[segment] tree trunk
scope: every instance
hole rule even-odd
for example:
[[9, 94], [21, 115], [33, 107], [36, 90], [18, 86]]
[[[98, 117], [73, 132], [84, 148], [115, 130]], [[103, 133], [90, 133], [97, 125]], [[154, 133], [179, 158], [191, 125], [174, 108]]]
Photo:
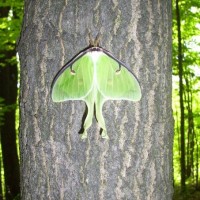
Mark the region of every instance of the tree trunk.
[[9, 200], [13, 200], [14, 197], [20, 192], [19, 185], [19, 162], [17, 152], [16, 138], [15, 119], [16, 106], [17, 96], [17, 63], [14, 64], [16, 65], [12, 65], [5, 61], [11, 59], [11, 58], [8, 53], [3, 63], [7, 63], [7, 66], [0, 69], [0, 84], [1, 82], [0, 90], [0, 96], [4, 98], [5, 100], [4, 102], [8, 109], [9, 110], [4, 113], [4, 117], [3, 124], [0, 128], [1, 138], [1, 143], [3, 160], [4, 172], [5, 183], [6, 195], [6, 199]]
[[[2, 183], [2, 179], [1, 177], [0, 180], [0, 200], [3, 200], [3, 196]], [[0, 169], [2, 169], [2, 156], [0, 156]], [[0, 170], [0, 176], [2, 177], [2, 174]]]
[[184, 90], [183, 83], [183, 74], [182, 53], [181, 28], [181, 23], [179, 7], [179, 0], [176, 0], [176, 15], [177, 21], [178, 39], [178, 61], [179, 79], [179, 87], [180, 105], [180, 126], [181, 144], [181, 158], [180, 162], [181, 168], [181, 187], [183, 192], [185, 189], [186, 172], [185, 155], [185, 133], [184, 129], [185, 125], [184, 120], [184, 109], [183, 88]]
[[[171, 102], [172, 79], [171, 60], [171, 1], [144, 1], [140, 0], [120, 1], [56, 1], [56, 5], [46, 1], [30, 1], [26, 0], [24, 21], [19, 48], [21, 67], [21, 84], [20, 105], [21, 115], [20, 138], [21, 160], [21, 196], [23, 200], [36, 199], [121, 199], [134, 199], [171, 200], [173, 191], [172, 186], [172, 159], [173, 125]], [[87, 140], [81, 140], [79, 133], [85, 108], [84, 102], [78, 101], [69, 101], [61, 103], [53, 103], [50, 94], [51, 83], [54, 77], [63, 64], [88, 45], [88, 28], [95, 37], [100, 30], [102, 34], [100, 45], [110, 51], [121, 60], [131, 66], [141, 85], [143, 95], [141, 101], [135, 103], [127, 101], [107, 101], [103, 108], [103, 114], [105, 118], [109, 140], [101, 139], [99, 132], [99, 128], [94, 118], [92, 126], [88, 131], [88, 136]]]

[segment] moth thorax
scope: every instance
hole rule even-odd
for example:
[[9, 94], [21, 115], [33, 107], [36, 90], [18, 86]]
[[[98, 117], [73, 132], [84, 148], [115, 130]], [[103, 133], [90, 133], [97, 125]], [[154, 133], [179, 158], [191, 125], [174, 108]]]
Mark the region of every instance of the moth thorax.
[[91, 57], [94, 63], [96, 63], [99, 58], [103, 53], [100, 51], [92, 51], [91, 53], [90, 51]]

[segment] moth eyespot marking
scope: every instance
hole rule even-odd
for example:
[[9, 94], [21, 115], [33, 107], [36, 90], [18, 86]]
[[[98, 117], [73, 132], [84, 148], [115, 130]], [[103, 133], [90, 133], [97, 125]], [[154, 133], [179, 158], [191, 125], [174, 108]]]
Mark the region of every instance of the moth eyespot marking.
[[117, 74], [117, 75], [121, 73], [121, 65], [119, 63], [119, 69], [117, 69], [115, 73]]
[[119, 70], [116, 70], [115, 74], [116, 72], [116, 75], [119, 75], [121, 73], [121, 69], [117, 69]]
[[70, 69], [71, 75], [75, 75], [77, 73], [72, 69], [71, 70]]

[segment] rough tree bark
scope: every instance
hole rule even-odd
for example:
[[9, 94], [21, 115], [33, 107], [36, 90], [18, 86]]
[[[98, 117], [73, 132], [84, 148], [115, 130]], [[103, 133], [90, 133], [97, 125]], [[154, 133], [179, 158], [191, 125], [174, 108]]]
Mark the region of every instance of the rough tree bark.
[[[21, 193], [22, 199], [110, 199], [134, 199], [171, 200], [173, 191], [172, 186], [172, 158], [173, 126], [171, 102], [171, 1], [156, 1], [139, 0], [121, 1], [117, 0], [109, 1], [90, 0], [86, 1], [33, 1], [25, 0], [25, 13], [19, 48], [21, 67], [21, 86], [20, 103], [21, 115], [20, 138], [21, 160]], [[101, 139], [98, 125], [94, 118], [92, 127], [88, 130], [89, 138], [82, 141], [78, 133], [81, 128], [85, 107], [84, 102], [78, 101], [59, 103], [53, 103], [50, 94], [51, 83], [55, 75], [65, 62], [88, 45], [88, 27], [94, 36], [101, 30], [102, 34], [101, 45], [130, 66], [140, 81], [143, 95], [141, 101], [136, 103], [125, 101], [109, 101], [105, 103], [103, 111], [110, 140]]]

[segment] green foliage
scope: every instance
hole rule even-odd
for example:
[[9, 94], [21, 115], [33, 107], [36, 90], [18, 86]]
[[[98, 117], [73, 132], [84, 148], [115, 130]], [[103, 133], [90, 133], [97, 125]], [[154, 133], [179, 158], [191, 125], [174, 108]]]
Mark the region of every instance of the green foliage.
[[[5, 53], [11, 51], [15, 49], [18, 38], [19, 38], [21, 26], [23, 9], [23, 1], [21, 0], [6, 0], [2, 2], [0, 2], [0, 39], [1, 43], [0, 48], [0, 67], [4, 67], [7, 65], [6, 64], [1, 62], [1, 59], [6, 57]], [[10, 64], [16, 63], [16, 60], [15, 55], [12, 59], [6, 60], [6, 63], [12, 63]]]
[[[193, 66], [197, 65], [200, 66], [200, 59], [198, 59], [200, 50], [199, 41], [200, 43], [200, 26], [199, 22], [200, 16], [200, 5], [199, 1], [195, 0], [188, 1], [184, 0], [179, 0], [179, 4], [181, 23], [181, 35], [182, 39], [183, 57], [183, 64], [186, 69], [189, 66]], [[177, 28], [176, 15], [175, 6], [175, 2], [174, 0], [173, 9], [173, 65], [174, 65], [173, 69], [173, 73], [177, 76], [177, 55], [178, 49]]]
[[[200, 14], [200, 4], [199, 0], [193, 0], [189, 1], [183, 0], [179, 0], [179, 4], [181, 23], [180, 21], [181, 26], [182, 48], [183, 76], [184, 109], [185, 127], [184, 126], [185, 134], [185, 145], [186, 153], [185, 157], [186, 163], [186, 184], [189, 185], [194, 184], [198, 185], [200, 181], [198, 174], [200, 174], [200, 168], [198, 167], [200, 162], [200, 148], [199, 144], [200, 138], [200, 109], [199, 105], [200, 83], [200, 56], [199, 58], [200, 50], [200, 20], [199, 22]], [[178, 46], [177, 27], [176, 14], [175, 1], [173, 7], [173, 73], [173, 107], [175, 123], [174, 150], [174, 179], [176, 184], [180, 183], [180, 139], [180, 116], [179, 93], [178, 60]]]
[[[12, 67], [16, 67], [17, 60], [16, 57], [16, 46], [20, 33], [21, 25], [23, 14], [23, 0], [2, 0], [4, 1], [0, 1], [0, 69], [1, 77], [7, 77], [6, 75], [4, 76], [4, 71], [11, 68]], [[0, 99], [0, 126], [1, 126], [5, 123], [6, 123], [5, 117], [6, 113], [11, 111], [16, 110], [17, 104], [13, 102], [10, 105], [8, 99], [4, 95], [4, 100], [1, 96]], [[11, 191], [8, 185], [6, 186], [5, 187], [6, 181], [6, 176], [4, 172], [4, 171], [6, 167], [3, 163], [1, 158], [1, 175], [2, 173], [1, 180], [2, 194], [0, 194], [5, 200], [6, 196], [7, 192], [8, 194], [7, 188]], [[3, 155], [3, 152], [0, 147], [0, 156], [2, 159]], [[13, 147], [14, 146], [9, 146], [9, 147], [12, 152]], [[4, 84], [3, 86], [0, 82], [1, 89], [4, 88]], [[7, 83], [3, 82], [5, 85], [9, 84], [8, 80]], [[16, 196], [15, 199], [20, 199], [20, 198]], [[6, 69], [2, 70], [3, 66]], [[16, 143], [18, 144], [18, 137]], [[6, 156], [5, 153], [4, 156]], [[8, 68], [5, 67], [10, 67]], [[3, 92], [2, 95], [3, 97]]]
[[[15, 56], [10, 59], [4, 59], [8, 56], [5, 55], [10, 51], [14, 51], [16, 47], [16, 43], [19, 37], [20, 33], [21, 25], [23, 14], [23, 1], [21, 0], [3, 0], [5, 1], [0, 1], [0, 39], [1, 43], [0, 48], [0, 67], [6, 67], [9, 62], [12, 66], [12, 64], [16, 64], [16, 56]], [[3, 123], [3, 120], [5, 112], [8, 112], [16, 108], [16, 105], [5, 105], [4, 100], [1, 96], [0, 99], [0, 127]]]

